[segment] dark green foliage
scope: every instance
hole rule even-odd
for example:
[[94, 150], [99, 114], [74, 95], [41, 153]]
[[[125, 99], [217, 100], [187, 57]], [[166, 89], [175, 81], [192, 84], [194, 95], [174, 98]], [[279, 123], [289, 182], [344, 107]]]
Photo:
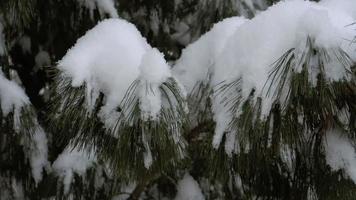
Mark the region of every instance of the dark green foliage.
[[[233, 96], [227, 96], [222, 103], [234, 113], [239, 110], [241, 114], [235, 116], [230, 124], [230, 130], [237, 133], [238, 151], [241, 153], [223, 159], [222, 152], [211, 161], [224, 169], [234, 169], [235, 173], [241, 176], [242, 181], [248, 188], [245, 192], [253, 194], [263, 198], [292, 199], [305, 199], [313, 192], [319, 197], [332, 198], [330, 197], [337, 194], [338, 199], [353, 199], [352, 195], [356, 192], [355, 188], [351, 189], [350, 181], [339, 177], [338, 181], [334, 179], [337, 175], [328, 168], [324, 156], [324, 144], [326, 132], [335, 129], [340, 129], [348, 137], [354, 140], [355, 130], [354, 111], [356, 90], [352, 69], [353, 63], [346, 53], [339, 49], [326, 49], [314, 47], [312, 38], [307, 38], [305, 47], [301, 49], [292, 49], [287, 52], [275, 63], [272, 69], [269, 80], [266, 84], [267, 95], [272, 95], [274, 102], [268, 116], [261, 116], [261, 104], [263, 97], [258, 97], [253, 90], [250, 97], [244, 100], [240, 95], [240, 80], [220, 86], [218, 94], [227, 95], [232, 90], [236, 91]], [[340, 80], [331, 80], [325, 73], [325, 67], [332, 61], [338, 61], [331, 67], [340, 68], [344, 71], [344, 78]], [[287, 164], [282, 155], [287, 151], [291, 154], [291, 163]], [[340, 181], [338, 189], [326, 186], [326, 181], [334, 183]], [[316, 69], [312, 62], [312, 59], [317, 60]], [[219, 147], [215, 154], [223, 150]], [[344, 188], [348, 188], [347, 192], [342, 192]], [[226, 170], [218, 170], [227, 174]], [[217, 177], [224, 177], [222, 174]], [[225, 163], [230, 163], [228, 167]]]
[[[210, 79], [198, 85], [185, 101], [181, 96], [177, 85], [172, 78], [161, 85], [159, 89], [165, 99], [170, 100], [156, 120], [142, 118], [136, 91], [141, 84], [138, 80], [131, 85], [124, 100], [117, 110], [126, 114], [118, 118], [116, 127], [105, 127], [97, 115], [105, 100], [104, 94], [100, 93], [93, 110], [89, 112], [86, 105], [85, 85], [75, 88], [71, 86], [71, 80], [59, 75], [53, 77], [51, 67], [34, 72], [36, 54], [42, 49], [49, 53], [53, 63], [62, 57], [78, 38], [95, 25], [102, 18], [96, 9], [92, 19], [90, 13], [75, 0], [2, 0], [0, 4], [0, 20], [5, 26], [4, 33], [8, 55], [2, 57], [0, 62], [8, 78], [10, 69], [16, 70], [35, 108], [25, 107], [21, 112], [21, 130], [17, 134], [13, 128], [13, 113], [3, 117], [0, 109], [0, 188], [11, 188], [13, 176], [24, 186], [25, 195], [32, 199], [55, 197], [60, 200], [69, 198], [63, 191], [62, 181], [54, 174], [44, 174], [44, 180], [35, 186], [23, 143], [23, 135], [29, 138], [37, 122], [33, 120], [39, 115], [39, 122], [49, 129], [49, 160], [51, 164], [68, 144], [82, 148], [93, 148], [99, 157], [96, 165], [87, 171], [85, 178], [76, 175], [70, 191], [74, 199], [109, 199], [120, 192], [120, 185], [137, 179], [137, 185], [131, 196], [133, 200], [143, 193], [151, 200], [150, 189], [157, 187], [160, 195], [173, 198], [177, 181], [187, 169], [199, 183], [208, 182], [211, 188], [204, 192], [208, 199], [306, 199], [313, 193], [321, 199], [354, 199], [356, 195], [355, 184], [344, 176], [342, 171], [332, 171], [325, 161], [324, 144], [326, 132], [333, 129], [341, 130], [344, 135], [355, 142], [356, 110], [355, 66], [346, 53], [339, 49], [325, 49], [314, 46], [312, 37], [306, 40], [304, 51], [298, 48], [289, 50], [272, 66], [269, 82], [265, 83], [265, 92], [275, 100], [267, 116], [261, 116], [261, 108], [264, 98], [252, 91], [246, 100], [241, 95], [240, 79], [230, 83], [223, 82], [213, 88], [209, 86]], [[188, 32], [194, 40], [211, 28], [214, 23], [226, 17], [240, 15], [251, 17], [255, 14], [244, 2], [239, 2], [235, 8], [233, 0], [213, 1], [184, 0], [177, 8], [172, 0], [116, 0], [120, 16], [135, 24], [151, 45], [164, 52], [168, 60], [177, 60], [184, 45], [171, 37], [175, 32], [175, 23], [191, 18]], [[215, 127], [210, 103], [214, 88], [218, 90], [217, 95], [227, 96], [222, 102], [232, 113], [242, 112], [231, 121], [229, 130], [237, 134], [238, 149], [229, 156], [223, 147], [228, 135], [223, 136], [221, 145], [216, 149], [211, 146]], [[325, 74], [325, 64], [331, 60], [337, 60], [345, 69], [345, 78], [341, 80], [329, 80]], [[32, 43], [31, 54], [23, 53], [18, 43], [20, 38], [25, 35], [29, 36]], [[38, 94], [40, 89], [53, 83], [53, 89], [49, 101]], [[144, 165], [144, 156], [149, 150], [152, 154], [153, 163], [148, 170]], [[97, 173], [103, 173], [104, 184], [97, 188], [95, 182]], [[115, 177], [101, 169], [107, 161], [114, 170]], [[158, 32], [154, 31], [151, 25], [155, 13], [158, 17]], [[311, 59], [317, 59], [318, 66], [311, 71], [310, 63]], [[285, 153], [291, 153], [292, 162], [287, 163]], [[189, 105], [189, 115], [183, 112], [186, 101]], [[348, 117], [345, 122], [341, 113]], [[268, 0], [269, 5], [277, 1]], [[174, 139], [173, 133], [180, 137]]]
[[[135, 81], [128, 89], [127, 92], [118, 109], [120, 115], [115, 126], [105, 128], [98, 116], [98, 114], [105, 98], [102, 93], [97, 99], [93, 110], [88, 109], [85, 94], [85, 86], [75, 88], [71, 86], [70, 80], [59, 75], [54, 90], [54, 102], [51, 109], [53, 114], [48, 118], [55, 126], [53, 132], [58, 134], [58, 138], [66, 144], [72, 143], [76, 146], [84, 147], [93, 147], [97, 151], [99, 156], [105, 161], [109, 162], [118, 178], [129, 181], [137, 180], [145, 175], [149, 171], [153, 173], [160, 173], [167, 170], [176, 169], [180, 161], [184, 158], [185, 150], [185, 141], [181, 136], [186, 117], [184, 105], [185, 101], [181, 96], [180, 89], [174, 79], [170, 78], [159, 87], [163, 99], [167, 99], [168, 105], [163, 107], [157, 119], [144, 119], [141, 111], [137, 94], [138, 87], [144, 87], [149, 89], [150, 85], [140, 86], [140, 80]], [[153, 165], [146, 170], [144, 163], [144, 157], [147, 152], [152, 152]]]

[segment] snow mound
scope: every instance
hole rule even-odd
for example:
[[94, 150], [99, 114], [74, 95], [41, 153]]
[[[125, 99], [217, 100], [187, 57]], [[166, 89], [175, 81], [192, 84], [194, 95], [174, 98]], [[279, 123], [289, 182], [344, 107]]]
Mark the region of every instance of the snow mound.
[[14, 111], [14, 116], [20, 116], [20, 112], [22, 107], [26, 105], [30, 104], [29, 98], [27, 96], [21, 87], [17, 85], [17, 83], [6, 78], [1, 70], [0, 71], [0, 99], [1, 109], [3, 113], [4, 116], [8, 116], [6, 115], [13, 111]]
[[200, 188], [198, 183], [194, 180], [194, 178], [187, 173], [183, 178], [183, 179], [178, 182], [177, 189], [177, 194], [175, 198], [175, 200], [203, 200], [205, 199]]
[[248, 20], [241, 17], [231, 17], [233, 18], [228, 18], [214, 25], [212, 29], [195, 42], [188, 46], [182, 51], [182, 55], [176, 62], [172, 70], [174, 74], [182, 83], [186, 88], [187, 92], [191, 92], [197, 83], [205, 80], [214, 67], [215, 62], [218, 58], [229, 37], [233, 34], [238, 27]]
[[[69, 77], [72, 81], [72, 87], [86, 86], [86, 97], [88, 110], [91, 110], [100, 92], [104, 94], [106, 98], [104, 104], [99, 113], [100, 117], [108, 126], [112, 125], [120, 114], [117, 109], [125, 96], [128, 89], [135, 80], [140, 79], [141, 86], [137, 95], [140, 97], [141, 109], [147, 116], [156, 117], [160, 110], [161, 106], [160, 93], [158, 89], [159, 85], [172, 75], [170, 73], [170, 68], [164, 59], [164, 55], [156, 49], [152, 48], [141, 35], [134, 25], [126, 21], [119, 19], [109, 19], [103, 21], [83, 36], [77, 42], [58, 63], [58, 68], [63, 72], [64, 76]], [[142, 87], [143, 84], [147, 84], [152, 90]]]

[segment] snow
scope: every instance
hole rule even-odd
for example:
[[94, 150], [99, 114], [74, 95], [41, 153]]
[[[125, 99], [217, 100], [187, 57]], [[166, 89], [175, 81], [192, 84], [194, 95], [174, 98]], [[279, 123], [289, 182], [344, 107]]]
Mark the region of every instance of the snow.
[[159, 89], [160, 84], [171, 77], [170, 68], [164, 59], [164, 55], [157, 50], [151, 47], [141, 35], [134, 25], [121, 19], [108, 19], [101, 22], [82, 37], [76, 43], [58, 63], [58, 68], [62, 71], [64, 76], [72, 79], [72, 87], [86, 86], [86, 95], [87, 107], [90, 112], [100, 91], [106, 98], [104, 104], [98, 115], [108, 128], [113, 127], [121, 113], [116, 111], [125, 96], [127, 90], [135, 80], [140, 80], [137, 92], [140, 102], [140, 107], [145, 119], [150, 118], [155, 119], [161, 109], [161, 95]]
[[54, 162], [52, 166], [53, 169], [56, 174], [63, 179], [64, 189], [64, 194], [68, 194], [72, 182], [74, 177], [73, 176], [75, 172], [78, 175], [83, 176], [86, 172], [86, 170], [93, 166], [96, 161], [96, 156], [93, 150], [82, 149], [76, 148], [78, 147], [73, 148], [72, 146], [67, 146], [67, 147], [57, 158]]
[[[0, 71], [0, 98], [1, 108], [3, 116], [7, 116], [11, 112], [13, 113], [14, 127], [15, 132], [19, 132], [21, 125], [21, 109], [25, 106], [31, 105], [29, 99], [23, 90], [15, 81], [9, 80], [5, 77], [2, 71]], [[43, 130], [39, 124], [38, 125], [37, 119], [30, 119], [34, 121], [34, 131], [32, 135], [23, 135], [27, 142], [25, 145], [25, 153], [28, 153], [31, 168], [33, 177], [36, 183], [42, 180], [42, 174], [43, 168], [48, 164], [47, 158], [48, 154], [47, 139], [45, 134]]]
[[40, 182], [41, 181], [43, 176], [42, 173], [43, 169], [47, 166], [48, 162], [47, 157], [48, 157], [48, 153], [47, 138], [45, 133], [43, 129], [39, 126], [38, 126], [35, 131], [31, 138], [31, 142], [29, 147], [30, 149], [29, 154], [30, 152], [30, 163], [33, 177], [36, 183], [36, 184]]
[[239, 146], [237, 145], [239, 145], [236, 141], [236, 133], [232, 131], [231, 131], [227, 133], [226, 137], [225, 148], [225, 152], [230, 156], [232, 156], [232, 153], [235, 153], [239, 151]]
[[149, 169], [153, 162], [152, 151], [151, 153], [150, 147], [146, 138], [145, 132], [143, 130], [142, 135], [142, 140], [145, 150], [144, 154], [143, 155], [144, 165], [146, 169]]
[[[212, 106], [216, 128], [213, 140], [213, 147], [218, 148], [224, 134], [229, 131], [229, 125], [233, 116], [237, 116], [242, 112], [239, 108], [236, 113], [230, 113], [230, 107], [225, 105], [226, 100], [240, 95], [241, 103], [248, 99], [251, 91], [255, 90], [254, 102], [259, 97], [263, 97], [262, 108], [262, 119], [268, 114], [275, 98], [267, 96], [264, 87], [273, 63], [288, 50], [295, 48], [296, 57], [305, 50], [306, 39], [310, 37], [317, 48], [332, 49], [341, 49], [350, 54], [353, 60], [356, 60], [354, 54], [355, 44], [351, 45], [350, 42], [356, 34], [354, 28], [346, 26], [355, 21], [355, 6], [350, 9], [347, 5], [353, 5], [353, 2], [345, 0], [342, 6], [333, 7], [336, 1], [332, 0], [319, 3], [297, 0], [290, 0], [277, 3], [250, 20], [245, 20], [238, 18], [231, 18], [219, 23], [209, 32], [183, 50], [182, 56], [176, 63], [173, 69], [174, 73], [190, 93], [198, 82], [208, 82], [214, 91], [212, 98]], [[325, 65], [326, 77], [331, 80], [339, 80], [346, 77], [346, 69], [338, 62], [336, 57], [331, 57], [331, 61]], [[230, 83], [240, 79], [239, 89], [226, 91], [225, 97], [221, 95], [218, 85], [222, 83]], [[311, 66], [310, 73], [316, 75], [319, 71]], [[230, 153], [233, 143], [229, 143], [227, 149]], [[211, 81], [207, 80], [208, 74], [211, 74]], [[296, 70], [300, 70], [300, 66], [295, 66]]]
[[[114, 111], [119, 105], [124, 96], [126, 91], [131, 84], [139, 75], [139, 66], [143, 56], [150, 47], [133, 24], [120, 19], [108, 19], [101, 22], [78, 40], [74, 47], [72, 47], [58, 64], [59, 68], [64, 74], [72, 79], [72, 87], [78, 87], [85, 83], [89, 94], [98, 94], [99, 91], [104, 93], [106, 97], [105, 105], [103, 106], [101, 115], [104, 121], [110, 121], [118, 113]], [[94, 102], [98, 95], [86, 95], [88, 102]], [[88, 98], [92, 96], [92, 100]]]
[[183, 178], [183, 179], [178, 182], [177, 189], [177, 193], [175, 199], [176, 200], [203, 200], [205, 199], [200, 188], [198, 183], [196, 182], [192, 176], [187, 173]]
[[320, 3], [321, 5], [331, 9], [337, 12], [341, 12], [352, 17], [352, 18], [356, 19], [356, 1], [352, 0], [322, 0]]
[[26, 95], [22, 88], [19, 86], [13, 81], [7, 79], [4, 75], [2, 71], [0, 69], [0, 99], [1, 109], [3, 113], [3, 116], [7, 116], [10, 112], [14, 112], [14, 116], [19, 117], [20, 115], [21, 108], [25, 105], [29, 104], [30, 103], [29, 99]]
[[80, 4], [90, 10], [91, 18], [93, 18], [93, 13], [96, 7], [97, 8], [98, 8], [100, 15], [103, 16], [104, 14], [108, 14], [111, 18], [118, 18], [118, 13], [115, 7], [115, 4], [113, 0], [78, 0], [78, 1]]
[[[140, 107], [144, 118], [151, 118], [156, 119], [160, 111], [162, 106], [161, 97], [161, 93], [158, 87], [171, 76], [170, 68], [164, 59], [164, 55], [155, 48], [148, 51], [142, 58], [141, 63], [139, 67], [140, 71], [140, 77], [141, 83], [139, 88], [138, 95], [140, 99]], [[146, 88], [149, 87], [149, 89]]]
[[337, 130], [331, 130], [327, 132], [324, 144], [326, 156], [326, 160], [329, 166], [335, 171], [343, 169], [350, 178], [356, 185], [356, 152], [355, 145], [347, 138], [343, 135], [341, 131]]
[[198, 40], [187, 47], [182, 51], [182, 55], [176, 62], [173, 68], [173, 72], [176, 77], [181, 81], [186, 88], [187, 92], [191, 92], [196, 84], [207, 79], [208, 73], [213, 69], [214, 63], [217, 59], [226, 43], [227, 40], [240, 25], [247, 21], [246, 19], [239, 17], [231, 17], [233, 18], [228, 18], [214, 25], [214, 26], [209, 32], [205, 34]]
[[[242, 96], [246, 99], [249, 95], [252, 88], [256, 89], [256, 94], [261, 95], [264, 84], [267, 81], [268, 73], [271, 69], [270, 66], [282, 55], [288, 50], [296, 47], [300, 44], [304, 43], [307, 36], [315, 39], [315, 45], [320, 48], [338, 48], [343, 43], [347, 43], [343, 38], [353, 38], [352, 33], [343, 27], [351, 22], [351, 18], [347, 18], [334, 25], [330, 19], [334, 17], [329, 14], [327, 9], [317, 5], [316, 3], [295, 0], [293, 1], [281, 2], [271, 7], [240, 27], [228, 41], [221, 55], [216, 62], [215, 72], [212, 83], [216, 84], [224, 80], [230, 82], [242, 77]], [[268, 107], [265, 111], [269, 111]]]

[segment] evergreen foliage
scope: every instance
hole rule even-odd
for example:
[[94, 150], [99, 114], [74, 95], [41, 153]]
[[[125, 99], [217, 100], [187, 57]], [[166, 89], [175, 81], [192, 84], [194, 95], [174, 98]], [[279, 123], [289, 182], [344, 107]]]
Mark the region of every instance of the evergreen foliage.
[[[4, 0], [0, 4], [0, 35], [2, 24], [5, 44], [5, 51], [0, 60], [0, 66], [7, 79], [15, 81], [25, 90], [30, 102], [22, 106], [18, 112], [15, 107], [6, 115], [0, 106], [0, 199], [173, 199], [176, 195], [179, 182], [188, 171], [199, 184], [206, 199], [354, 199], [356, 195], [355, 183], [342, 169], [336, 170], [326, 162], [326, 145], [330, 131], [336, 131], [355, 148], [356, 142], [356, 66], [350, 55], [341, 48], [320, 48], [313, 37], [307, 37], [304, 44], [289, 50], [271, 65], [268, 80], [265, 84], [262, 97], [252, 88], [247, 99], [242, 96], [242, 77], [230, 82], [224, 81], [211, 87], [212, 74], [208, 74], [206, 79], [196, 84], [192, 92], [186, 95], [178, 79], [170, 77], [158, 86], [163, 103], [157, 118], [145, 116], [140, 105], [139, 89], [145, 88], [146, 94], [154, 92], [153, 85], [139, 78], [131, 84], [116, 110], [119, 114], [114, 124], [105, 124], [99, 114], [108, 97], [100, 91], [92, 109], [88, 109], [88, 84], [73, 88], [72, 79], [56, 68], [56, 61], [63, 57], [76, 40], [101, 20], [110, 16], [102, 13], [98, 2], [93, 0], [95, 8], [87, 7], [84, 0]], [[180, 57], [182, 49], [208, 31], [213, 24], [227, 17], [239, 15], [251, 18], [277, 1], [213, 0], [153, 0], [149, 1], [133, 0], [115, 0], [114, 2], [120, 16], [136, 25], [149, 44], [158, 48], [172, 62]], [[212, 146], [216, 124], [213, 115], [213, 102], [215, 98], [233, 116], [219, 146]], [[31, 153], [38, 151], [36, 138], [39, 130], [44, 134], [48, 143], [48, 163], [38, 166], [42, 173], [40, 180], [35, 178]], [[73, 159], [89, 159], [90, 167], [78, 166], [62, 173], [53, 169], [53, 165], [67, 148], [79, 153]], [[326, 64], [342, 67], [343, 77], [339, 80], [332, 80], [326, 75]], [[51, 63], [40, 66], [36, 59], [41, 51], [47, 51]], [[273, 102], [266, 115], [262, 113], [265, 98]], [[30, 52], [24, 50], [24, 38], [29, 38]], [[227, 151], [232, 143], [233, 151]]]

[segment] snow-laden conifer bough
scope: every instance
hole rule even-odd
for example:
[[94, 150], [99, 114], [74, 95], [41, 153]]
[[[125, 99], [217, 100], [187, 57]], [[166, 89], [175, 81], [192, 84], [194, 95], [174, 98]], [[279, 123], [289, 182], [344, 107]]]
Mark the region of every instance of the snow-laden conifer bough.
[[[114, 168], [117, 175], [130, 179], [138, 179], [148, 172], [154, 174], [177, 166], [185, 155], [185, 142], [182, 136], [185, 127], [195, 123], [188, 124], [186, 117], [199, 116], [211, 102], [211, 110], [215, 124], [215, 133], [212, 139], [212, 147], [226, 156], [227, 163], [234, 156], [249, 156], [252, 151], [256, 156], [250, 162], [261, 160], [266, 155], [282, 159], [282, 169], [291, 174], [297, 174], [296, 156], [312, 174], [316, 167], [325, 154], [326, 162], [334, 170], [343, 169], [346, 175], [355, 181], [356, 155], [352, 139], [355, 135], [355, 61], [356, 57], [354, 39], [356, 35], [355, 27], [351, 25], [356, 21], [356, 2], [351, 0], [323, 0], [318, 3], [299, 0], [291, 0], [276, 4], [250, 20], [238, 17], [229, 18], [217, 24], [198, 40], [184, 49], [181, 58], [177, 60], [173, 66], [169, 66], [160, 52], [150, 46], [133, 25], [121, 19], [104, 20], [82, 37], [77, 42], [58, 63], [59, 72], [54, 90], [57, 95], [54, 105], [54, 118], [62, 137], [72, 141], [74, 145], [94, 148], [97, 155], [108, 161]], [[238, 174], [242, 173], [245, 160], [241, 159], [233, 170]], [[187, 110], [186, 97], [191, 107]], [[344, 144], [341, 148], [337, 143]], [[314, 184], [306, 181], [305, 184]]]
[[135, 26], [121, 19], [109, 19], [103, 21], [79, 39], [75, 45], [58, 63], [59, 74], [57, 78], [55, 91], [57, 95], [54, 107], [54, 116], [56, 123], [64, 137], [69, 137], [75, 145], [86, 144], [93, 145], [99, 156], [106, 157], [119, 175], [129, 178], [133, 177], [137, 178], [143, 176], [147, 170], [162, 168], [169, 166], [175, 167], [184, 156], [185, 141], [181, 135], [187, 109], [184, 100], [185, 96], [184, 91], [177, 80], [171, 74], [170, 67], [166, 62], [162, 53], [150, 46], [137, 30]]
[[[353, 114], [354, 110], [355, 84], [355, 72], [353, 68], [356, 56], [354, 39], [356, 34], [353, 24], [356, 19], [356, 2], [325, 0], [319, 3], [295, 0], [277, 3], [251, 20], [245, 20], [236, 17], [224, 20], [213, 27], [213, 29], [185, 49], [173, 69], [176, 76], [187, 89], [188, 95], [194, 98], [205, 93], [211, 97], [215, 125], [215, 133], [212, 144], [214, 148], [222, 148], [221, 142], [225, 137], [223, 147], [228, 155], [252, 152], [260, 152], [261, 155], [268, 150], [281, 157], [292, 173], [295, 169], [295, 153], [305, 152], [304, 158], [318, 160], [312, 152], [317, 152], [317, 148], [325, 148], [327, 163], [334, 162], [329, 160], [331, 152], [337, 151], [341, 154], [346, 152], [326, 143], [324, 147], [313, 145], [334, 134], [336, 138], [346, 135], [351, 138], [355, 135]], [[351, 150], [345, 160], [339, 159], [340, 165], [331, 164], [332, 169], [345, 167], [347, 176], [354, 177], [355, 173], [349, 168], [356, 168], [354, 164], [356, 154], [350, 142], [346, 149]], [[198, 114], [204, 112], [206, 102], [200, 102], [201, 111], [196, 111], [197, 106], [193, 107]], [[232, 20], [236, 24], [231, 27]]]
[[[28, 98], [23, 90], [16, 82], [8, 80], [5, 76], [0, 66], [0, 123], [0, 129], [3, 134], [1, 136], [1, 141], [12, 140], [8, 139], [12, 137], [17, 137], [23, 139], [23, 150], [30, 164], [32, 171], [32, 176], [36, 184], [41, 181], [43, 176], [42, 173], [44, 169], [48, 164], [47, 157], [48, 151], [46, 134], [37, 121], [36, 114]], [[4, 146], [4, 143], [0, 144]]]
[[[45, 132], [37, 120], [37, 115], [28, 97], [18, 83], [13, 80], [9, 80], [9, 77], [11, 70], [7, 69], [0, 65], [0, 132], [0, 149], [2, 153], [4, 148], [11, 148], [15, 144], [10, 143], [14, 141], [19, 141], [25, 157], [24, 160], [18, 162], [28, 163], [31, 168], [31, 174], [29, 177], [18, 180], [15, 176], [9, 178], [0, 174], [1, 185], [0, 183], [0, 199], [6, 199], [10, 198], [6, 187], [3, 187], [3, 183], [6, 186], [6, 181], [11, 181], [12, 188], [15, 192], [14, 196], [20, 199], [24, 197], [24, 187], [32, 187], [27, 184], [23, 185], [22, 181], [26, 181], [29, 179], [33, 179], [36, 185], [43, 179], [43, 171], [48, 168], [49, 164], [47, 159], [48, 155], [47, 137]], [[0, 22], [0, 56], [4, 56], [6, 52], [5, 43], [2, 31], [4, 30]], [[8, 73], [6, 77], [4, 71]]]

